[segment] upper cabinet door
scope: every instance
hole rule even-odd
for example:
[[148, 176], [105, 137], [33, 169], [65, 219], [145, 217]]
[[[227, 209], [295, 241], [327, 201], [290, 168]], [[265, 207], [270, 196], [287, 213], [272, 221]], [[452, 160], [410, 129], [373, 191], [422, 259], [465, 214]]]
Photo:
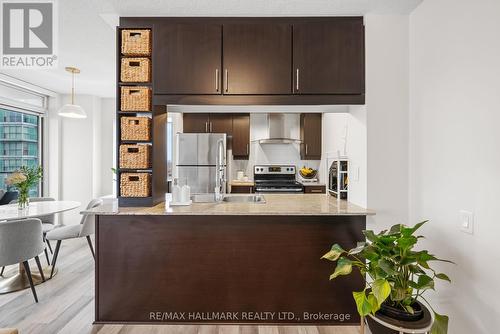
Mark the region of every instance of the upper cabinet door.
[[291, 94], [291, 77], [290, 73], [291, 67], [291, 25], [286, 23], [255, 22], [257, 23], [237, 23], [223, 24], [223, 68], [224, 94]]
[[211, 113], [209, 117], [209, 132], [214, 133], [226, 133], [227, 135], [231, 135], [232, 133], [233, 122], [231, 114], [223, 113]]
[[210, 132], [209, 126], [209, 114], [205, 113], [183, 113], [183, 133], [206, 133]]
[[305, 113], [300, 115], [300, 131], [302, 143], [301, 146], [301, 160], [320, 160], [322, 153], [322, 113]]
[[210, 23], [178, 23], [171, 22], [158, 24], [154, 30], [154, 45], [153, 50], [154, 56], [154, 88], [155, 94], [221, 94], [222, 90], [221, 81], [221, 69], [222, 25]]
[[232, 153], [235, 159], [248, 159], [250, 148], [250, 114], [233, 114], [233, 123], [232, 146]]
[[365, 90], [364, 51], [364, 27], [362, 18], [331, 18], [326, 21], [297, 23], [293, 25], [293, 88], [295, 94], [363, 94]]

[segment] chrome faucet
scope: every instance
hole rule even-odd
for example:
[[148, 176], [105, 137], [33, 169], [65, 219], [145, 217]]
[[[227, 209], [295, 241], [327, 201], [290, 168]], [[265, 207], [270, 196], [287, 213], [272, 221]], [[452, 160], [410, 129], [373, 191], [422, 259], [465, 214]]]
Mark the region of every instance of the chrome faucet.
[[224, 159], [225, 154], [224, 149], [224, 144], [222, 139], [218, 141], [217, 149], [216, 164], [216, 177], [215, 184], [216, 182], [215, 193], [215, 201], [220, 202], [222, 201], [226, 192], [226, 182], [225, 178]]

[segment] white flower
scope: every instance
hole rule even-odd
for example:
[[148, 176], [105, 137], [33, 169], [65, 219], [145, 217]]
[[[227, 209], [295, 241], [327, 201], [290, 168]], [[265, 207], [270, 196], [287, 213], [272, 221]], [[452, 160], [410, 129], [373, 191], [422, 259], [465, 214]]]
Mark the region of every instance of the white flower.
[[23, 182], [27, 179], [26, 175], [20, 172], [14, 172], [14, 173], [10, 175], [6, 178], [5, 183], [9, 185], [14, 185], [14, 186], [18, 185]]

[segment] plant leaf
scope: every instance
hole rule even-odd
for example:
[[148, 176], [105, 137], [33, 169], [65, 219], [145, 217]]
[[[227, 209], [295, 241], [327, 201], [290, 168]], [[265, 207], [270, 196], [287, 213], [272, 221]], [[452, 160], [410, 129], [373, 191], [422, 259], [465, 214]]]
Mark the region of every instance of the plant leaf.
[[419, 223], [418, 223], [412, 227], [407, 227], [405, 226], [401, 228], [401, 234], [404, 236], [410, 236], [416, 231], [423, 225], [429, 221], [424, 221]]
[[376, 248], [372, 245], [367, 245], [363, 250], [361, 254], [364, 258], [372, 262], [376, 261], [380, 258]]
[[409, 235], [411, 236], [405, 236], [400, 238], [396, 240], [396, 242], [398, 245], [400, 247], [405, 250], [407, 250], [417, 243], [418, 239], [416, 237]]
[[398, 239], [397, 236], [393, 235], [384, 235], [379, 237], [379, 242], [383, 243], [386, 246], [390, 245], [391, 246], [392, 246], [394, 242]]
[[411, 273], [412, 272], [414, 274], [425, 274], [425, 271], [423, 270], [417, 265], [410, 264], [408, 267]]
[[414, 314], [414, 310], [410, 305], [406, 305], [404, 306], [408, 313], [413, 314]]
[[368, 315], [371, 311], [372, 307], [366, 296], [365, 291], [364, 289], [363, 291], [357, 292], [352, 292], [354, 299], [356, 303], [357, 309], [360, 316], [364, 316]]
[[448, 330], [448, 324], [449, 320], [448, 316], [444, 315], [441, 315], [435, 312], [434, 311], [435, 320], [433, 325], [431, 329], [431, 334], [447, 334]]
[[341, 254], [345, 253], [345, 251], [340, 245], [336, 244], [335, 244], [330, 248], [332, 249], [321, 257], [322, 259], [326, 259], [331, 261], [335, 261], [339, 258]]
[[399, 234], [401, 232], [401, 228], [404, 226], [401, 224], [396, 224], [391, 227], [389, 231], [389, 235]]
[[406, 256], [402, 258], [399, 262], [400, 265], [404, 266], [409, 265], [413, 263], [417, 262], [417, 260], [415, 256], [413, 256], [409, 255], [411, 256]]
[[380, 259], [382, 260], [378, 261], [378, 265], [383, 271], [389, 275], [395, 275], [396, 273], [396, 271], [394, 269], [394, 265], [389, 261], [385, 259]]
[[367, 300], [371, 307], [371, 313], [374, 315], [380, 309], [380, 305], [377, 300], [375, 296], [371, 293], [370, 293], [367, 298]]
[[434, 282], [432, 278], [427, 275], [421, 275], [418, 277], [417, 288], [420, 289], [426, 289], [431, 288], [429, 289], [434, 289]]
[[357, 245], [357, 247], [350, 250], [349, 250], [348, 254], [351, 255], [359, 254], [359, 253], [365, 249], [366, 245], [366, 243], [364, 242], [358, 242]]
[[379, 238], [375, 235], [374, 231], [370, 230], [364, 230], [363, 233], [368, 240], [372, 242], [376, 242], [378, 239]]
[[379, 305], [383, 303], [390, 294], [391, 292], [391, 287], [389, 283], [386, 279], [376, 279], [372, 284], [372, 291]]
[[451, 283], [451, 279], [445, 274], [443, 273], [439, 273], [437, 274], [436, 275], [436, 276], [438, 279], [445, 280]]
[[334, 273], [330, 275], [330, 280], [342, 275], [347, 275], [351, 273], [352, 271], [352, 261], [344, 257], [342, 257], [338, 260]]

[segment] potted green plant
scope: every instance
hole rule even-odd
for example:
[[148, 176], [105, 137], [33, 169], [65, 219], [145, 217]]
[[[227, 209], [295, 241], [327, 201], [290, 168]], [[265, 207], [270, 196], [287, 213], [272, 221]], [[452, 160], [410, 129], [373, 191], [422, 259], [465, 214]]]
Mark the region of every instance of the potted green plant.
[[417, 251], [413, 249], [422, 235], [415, 236], [415, 232], [428, 221], [424, 221], [412, 227], [400, 224], [394, 226], [377, 234], [370, 230], [363, 231], [367, 241], [358, 244], [356, 248], [346, 251], [339, 244], [334, 244], [331, 249], [321, 258], [336, 262], [335, 270], [330, 276], [330, 281], [342, 275], [350, 275], [355, 267], [367, 283], [363, 291], [352, 291], [359, 315], [366, 318], [372, 334], [393, 333], [399, 333], [382, 325], [377, 321], [371, 318], [370, 314], [378, 320], [383, 319], [383, 323], [388, 323], [396, 327], [419, 329], [430, 326], [432, 321], [429, 310], [422, 302], [426, 304], [434, 314], [434, 320], [431, 331], [432, 334], [446, 334], [448, 326], [448, 317], [435, 312], [423, 295], [426, 291], [434, 289], [436, 279], [452, 282], [446, 274], [437, 272], [428, 264], [433, 261], [451, 262], [451, 261], [439, 259], [425, 250]]
[[20, 169], [14, 172], [6, 178], [6, 184], [10, 186], [15, 187], [18, 191], [18, 207], [20, 210], [25, 208], [29, 206], [29, 189], [36, 185], [42, 177], [43, 173], [41, 166], [37, 166], [33, 167], [22, 166]]

